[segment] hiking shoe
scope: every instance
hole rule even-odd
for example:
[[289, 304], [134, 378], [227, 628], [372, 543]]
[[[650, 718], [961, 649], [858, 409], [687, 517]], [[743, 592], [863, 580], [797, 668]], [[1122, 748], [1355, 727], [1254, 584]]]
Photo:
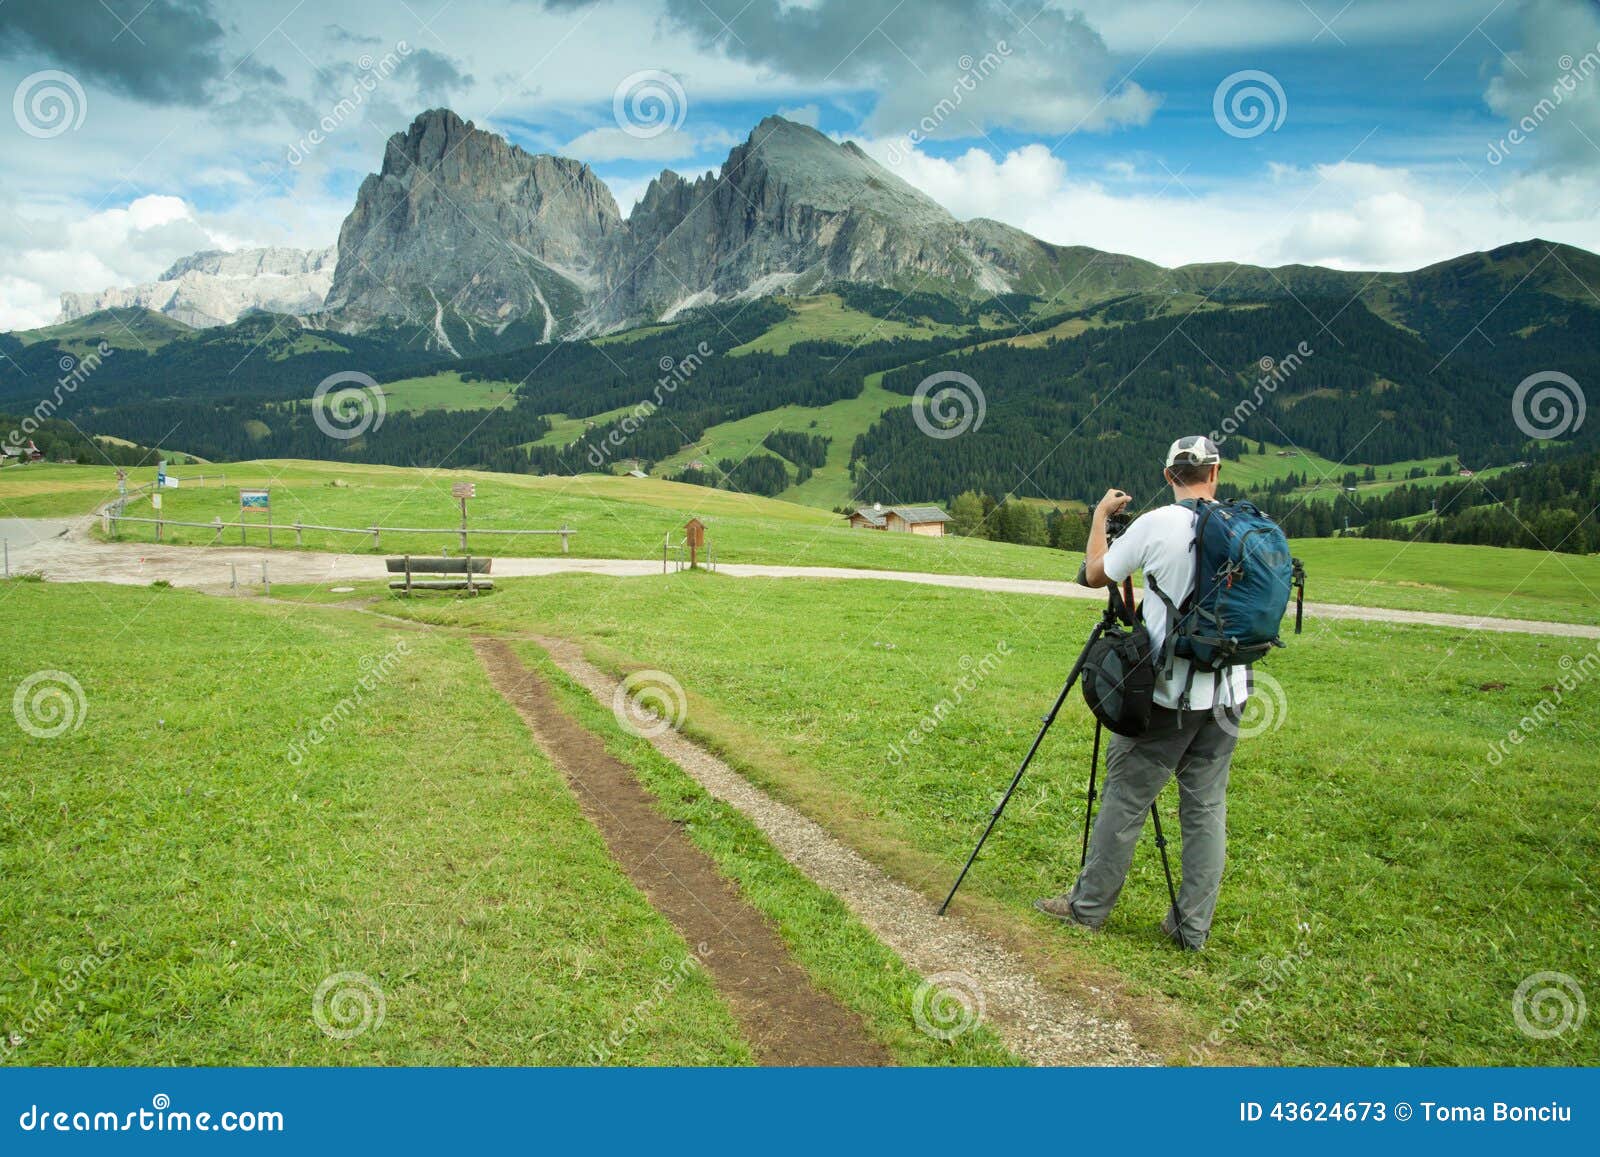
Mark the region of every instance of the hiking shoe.
[[1065, 896], [1037, 899], [1033, 905], [1035, 909], [1062, 922], [1079, 927], [1091, 932], [1098, 932], [1099, 928], [1085, 922], [1078, 916]]
[[1191, 944], [1181, 937], [1178, 930], [1173, 911], [1170, 908], [1160, 924], [1160, 930], [1172, 944], [1185, 950], [1199, 952], [1204, 944]]

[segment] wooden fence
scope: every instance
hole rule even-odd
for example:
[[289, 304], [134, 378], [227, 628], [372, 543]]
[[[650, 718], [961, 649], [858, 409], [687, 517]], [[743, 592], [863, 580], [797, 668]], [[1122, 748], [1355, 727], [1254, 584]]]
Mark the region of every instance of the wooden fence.
[[136, 517], [123, 514], [119, 504], [113, 504], [102, 513], [102, 528], [109, 535], [117, 535], [123, 522], [155, 525], [155, 541], [161, 541], [163, 527], [190, 527], [214, 531], [209, 545], [220, 545], [223, 532], [234, 527], [240, 530], [239, 545], [247, 545], [247, 529], [266, 530], [268, 547], [273, 545], [273, 531], [293, 531], [297, 548], [303, 545], [303, 531], [315, 531], [370, 536], [372, 549], [381, 549], [381, 534], [453, 534], [459, 536], [461, 549], [467, 549], [469, 536], [560, 535], [563, 553], [570, 553], [569, 538], [578, 531], [566, 526], [556, 529], [506, 529], [474, 528], [469, 532], [459, 526], [443, 528], [386, 527], [375, 525], [359, 528], [302, 523], [276, 524], [269, 522], [224, 522], [219, 515], [210, 522], [188, 521], [155, 517]]

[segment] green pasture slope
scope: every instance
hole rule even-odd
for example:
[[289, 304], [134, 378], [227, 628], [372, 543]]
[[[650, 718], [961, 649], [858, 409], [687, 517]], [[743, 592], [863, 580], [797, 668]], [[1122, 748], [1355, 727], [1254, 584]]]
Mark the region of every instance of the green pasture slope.
[[[704, 973], [686, 971], [657, 1015], [658, 982], [690, 949], [626, 878], [512, 708], [493, 691], [465, 636], [402, 629], [336, 610], [157, 589], [0, 583], [0, 685], [9, 691], [40, 670], [68, 697], [74, 725], [54, 737], [13, 730], [0, 789], [0, 1063], [39, 1065], [429, 1064], [558, 1065], [597, 1063], [602, 1044], [619, 1064], [750, 1064], [753, 1053]], [[858, 924], [839, 901], [803, 879], [751, 827], [553, 675], [568, 706], [606, 739], [780, 929], [817, 983], [855, 1009], [900, 1064], [1015, 1064], [987, 1030], [948, 1044], [916, 1031], [911, 1009], [917, 977]], [[382, 993], [383, 1021], [346, 1040], [324, 1034], [313, 1017], [315, 993], [332, 976], [336, 991]], [[62, 716], [29, 716], [48, 729]]]
[[[1155, 931], [1167, 898], [1148, 835], [1107, 934], [1092, 938], [1043, 920], [1030, 902], [1068, 886], [1077, 862], [1092, 721], [1073, 697], [963, 891], [962, 908], [1021, 945], [1040, 972], [1065, 977], [1126, 977], [1135, 999], [1168, 1010], [1175, 1061], [1249, 1060], [1298, 1064], [1593, 1064], [1600, 1026], [1592, 1016], [1579, 1033], [1542, 1041], [1517, 1031], [1510, 1003], [1520, 981], [1540, 970], [1591, 977], [1600, 963], [1600, 900], [1581, 880], [1600, 856], [1600, 827], [1593, 804], [1594, 718], [1600, 706], [1600, 679], [1589, 679], [1499, 760], [1489, 753], [1595, 645], [1593, 641], [1322, 621], [1261, 667], [1261, 703], [1246, 721], [1265, 730], [1242, 743], [1232, 771], [1229, 873], [1209, 951], [1191, 958], [1174, 953]], [[806, 584], [685, 574], [625, 581], [576, 575], [510, 583], [488, 600], [379, 600], [387, 610], [429, 622], [573, 635], [613, 669], [647, 666], [670, 672], [689, 692], [687, 726], [752, 776], [934, 900], [940, 899], [1024, 752], [1097, 611], [1089, 604], [859, 581]], [[1176, 837], [1174, 788], [1160, 802]], [[944, 700], [943, 720], [920, 730]]]

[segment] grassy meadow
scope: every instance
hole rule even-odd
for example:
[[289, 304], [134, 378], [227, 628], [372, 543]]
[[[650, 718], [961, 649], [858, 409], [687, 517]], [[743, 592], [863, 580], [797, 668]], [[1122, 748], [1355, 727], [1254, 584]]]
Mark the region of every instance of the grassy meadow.
[[[1108, 932], [1095, 938], [1043, 921], [1029, 904], [1070, 884], [1077, 860], [1092, 725], [1074, 695], [962, 893], [962, 908], [1021, 946], [1037, 969], [1069, 986], [1125, 978], [1134, 999], [1163, 1009], [1175, 1060], [1263, 1060], [1302, 1064], [1556, 1064], [1593, 1062], [1600, 1024], [1550, 1042], [1526, 1038], [1511, 1019], [1510, 998], [1521, 979], [1543, 969], [1590, 977], [1600, 962], [1596, 898], [1581, 877], [1600, 855], [1592, 786], [1600, 680], [1584, 682], [1521, 744], [1490, 754], [1595, 644], [1585, 641], [1322, 621], [1263, 666], [1260, 702], [1233, 766], [1230, 867], [1210, 950], [1194, 958], [1170, 952], [1154, 929], [1167, 900], [1148, 835]], [[490, 600], [380, 601], [387, 610], [431, 623], [572, 635], [614, 670], [643, 665], [669, 671], [689, 691], [688, 727], [752, 777], [936, 900], [941, 898], [1037, 728], [1096, 612], [1084, 603], [853, 581], [806, 583], [685, 574], [633, 581], [574, 575], [509, 584]], [[1161, 802], [1176, 841], [1175, 788]]]
[[[176, 591], [0, 582], [0, 685], [12, 689], [43, 666], [71, 699], [78, 726], [55, 737], [12, 734], [12, 768], [0, 783], [0, 927], [0, 1064], [589, 1064], [603, 1047], [622, 1064], [749, 1064], [753, 1054], [705, 973], [689, 969], [657, 1013], [635, 1016], [690, 949], [624, 875], [512, 708], [493, 691], [464, 636], [406, 629], [337, 611]], [[919, 979], [857, 923], [838, 900], [799, 876], [751, 826], [579, 695], [544, 662], [565, 701], [626, 760], [637, 763], [647, 786], [780, 928], [818, 984], [858, 1011], [900, 1063], [1016, 1063], [987, 1031], [945, 1045], [915, 1030], [910, 1000]], [[325, 1035], [312, 1015], [317, 988], [336, 973], [362, 974], [333, 988], [383, 993], [383, 1020], [348, 1040]], [[29, 626], [52, 623], [47, 641]]]

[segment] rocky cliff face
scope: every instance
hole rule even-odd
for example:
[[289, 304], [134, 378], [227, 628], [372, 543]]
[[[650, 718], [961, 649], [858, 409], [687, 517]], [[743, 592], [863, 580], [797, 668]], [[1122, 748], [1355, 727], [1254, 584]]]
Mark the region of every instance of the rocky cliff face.
[[484, 332], [503, 337], [513, 325], [531, 341], [548, 340], [564, 332], [602, 282], [595, 260], [622, 222], [608, 187], [582, 162], [545, 155], [532, 155], [440, 108], [420, 115], [407, 131], [389, 138], [380, 172], [367, 177], [339, 234], [337, 270], [327, 304], [331, 320], [342, 328], [361, 329], [381, 319], [399, 320], [429, 331], [428, 344], [450, 349], [463, 342], [481, 344]]
[[837, 144], [812, 128], [769, 116], [732, 152], [719, 172], [690, 182], [669, 171], [653, 182], [608, 251], [607, 280], [611, 295], [595, 309], [591, 319], [602, 329], [635, 320], [671, 316], [685, 308], [717, 300], [787, 290], [800, 293], [836, 279], [967, 294], [1009, 291], [1045, 245], [1022, 233], [992, 224], [980, 234], [968, 229], [936, 203], [870, 158], [853, 143]]
[[280, 248], [261, 248], [234, 252], [204, 251], [178, 261], [155, 282], [92, 293], [64, 292], [60, 321], [69, 321], [108, 308], [138, 307], [160, 312], [190, 326], [204, 328], [230, 324], [252, 309], [302, 315], [321, 308], [333, 281], [335, 251]]

